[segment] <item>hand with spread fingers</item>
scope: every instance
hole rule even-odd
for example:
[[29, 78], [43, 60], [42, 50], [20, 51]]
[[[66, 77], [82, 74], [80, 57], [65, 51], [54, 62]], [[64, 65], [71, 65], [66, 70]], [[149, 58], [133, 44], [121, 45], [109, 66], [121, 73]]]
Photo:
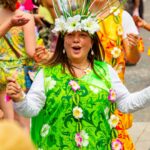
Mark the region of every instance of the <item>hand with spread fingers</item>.
[[47, 63], [50, 59], [52, 57], [53, 53], [49, 51], [43, 46], [39, 46], [35, 49], [34, 60], [38, 63], [43, 63], [41, 64]]

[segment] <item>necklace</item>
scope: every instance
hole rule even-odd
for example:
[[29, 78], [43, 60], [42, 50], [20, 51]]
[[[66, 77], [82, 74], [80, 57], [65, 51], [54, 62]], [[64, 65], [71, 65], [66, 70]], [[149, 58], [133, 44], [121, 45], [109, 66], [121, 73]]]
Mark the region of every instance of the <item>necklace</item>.
[[86, 68], [82, 68], [72, 65], [71, 64], [72, 67], [77, 69], [81, 71], [86, 74], [87, 74], [91, 71], [90, 64], [90, 62]]

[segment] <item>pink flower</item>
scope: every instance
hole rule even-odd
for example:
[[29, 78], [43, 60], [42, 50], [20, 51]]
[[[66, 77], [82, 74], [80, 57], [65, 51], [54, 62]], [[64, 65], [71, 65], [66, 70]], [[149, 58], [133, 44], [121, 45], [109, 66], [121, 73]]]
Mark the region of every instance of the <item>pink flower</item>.
[[69, 83], [69, 85], [73, 88], [71, 89], [75, 92], [78, 90], [80, 90], [80, 87], [76, 81], [71, 80]]
[[115, 102], [116, 98], [116, 94], [115, 90], [111, 89], [109, 91], [108, 100], [111, 100], [109, 101]]
[[75, 141], [78, 147], [87, 147], [89, 143], [89, 139], [88, 141], [89, 137], [88, 135], [83, 129], [81, 132], [76, 134], [75, 137]]
[[123, 147], [121, 141], [119, 139], [115, 139], [117, 140], [112, 141], [112, 150], [123, 150]]
[[81, 133], [77, 133], [75, 136], [75, 141], [78, 147], [81, 147], [82, 143], [82, 138], [80, 134]]

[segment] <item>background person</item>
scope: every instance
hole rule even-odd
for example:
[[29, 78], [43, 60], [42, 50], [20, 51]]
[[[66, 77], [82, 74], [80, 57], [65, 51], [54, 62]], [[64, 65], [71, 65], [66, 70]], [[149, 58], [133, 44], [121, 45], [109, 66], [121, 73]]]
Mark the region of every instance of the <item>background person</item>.
[[[15, 26], [10, 29], [4, 36], [0, 38], [0, 54], [1, 52], [0, 59], [0, 106], [2, 110], [4, 113], [4, 118], [9, 119], [14, 119], [14, 112], [13, 108], [12, 103], [11, 101], [7, 102], [5, 102], [6, 98], [6, 85], [7, 81], [6, 78], [15, 74], [15, 77], [17, 74], [17, 80], [22, 88], [25, 90], [26, 89], [25, 82], [24, 66], [29, 64], [32, 65], [33, 63], [32, 59], [35, 52], [36, 42], [35, 28], [34, 19], [32, 15], [24, 12], [18, 9], [16, 9], [16, 6], [17, 0], [0, 0], [0, 15], [4, 17], [0, 17], [0, 24], [2, 24], [6, 22], [12, 18], [14, 16], [22, 16], [29, 20], [25, 25], [21, 26]], [[26, 124], [26, 122], [23, 118], [21, 119], [20, 117], [20, 122], [23, 126], [27, 126], [28, 122], [28, 120]]]

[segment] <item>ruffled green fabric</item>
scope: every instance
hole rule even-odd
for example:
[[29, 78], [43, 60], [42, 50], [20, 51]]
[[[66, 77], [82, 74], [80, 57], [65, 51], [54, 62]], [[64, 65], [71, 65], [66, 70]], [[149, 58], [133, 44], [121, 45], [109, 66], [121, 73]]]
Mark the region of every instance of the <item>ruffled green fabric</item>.
[[[34, 142], [39, 149], [46, 150], [75, 150], [80, 148], [76, 145], [75, 138], [76, 133], [83, 130], [88, 134], [89, 138], [89, 143], [87, 147], [83, 147], [80, 149], [90, 150], [111, 150], [111, 143], [112, 139], [111, 135], [112, 131], [108, 122], [108, 120], [110, 117], [112, 103], [108, 99], [109, 90], [111, 87], [110, 76], [109, 76], [107, 64], [103, 62], [95, 61], [94, 63], [95, 69], [99, 77], [92, 71], [81, 78], [76, 78], [72, 77], [69, 73], [62, 73], [62, 69], [61, 65], [56, 66], [52, 68], [48, 67], [44, 68], [44, 74], [45, 88], [47, 99], [44, 107], [36, 117], [32, 118], [31, 131], [31, 136]], [[73, 117], [73, 109], [76, 105], [77, 102], [83, 111], [83, 118], [79, 121]], [[69, 83], [72, 80], [76, 81], [80, 86], [80, 90], [74, 92], [69, 84]]]

